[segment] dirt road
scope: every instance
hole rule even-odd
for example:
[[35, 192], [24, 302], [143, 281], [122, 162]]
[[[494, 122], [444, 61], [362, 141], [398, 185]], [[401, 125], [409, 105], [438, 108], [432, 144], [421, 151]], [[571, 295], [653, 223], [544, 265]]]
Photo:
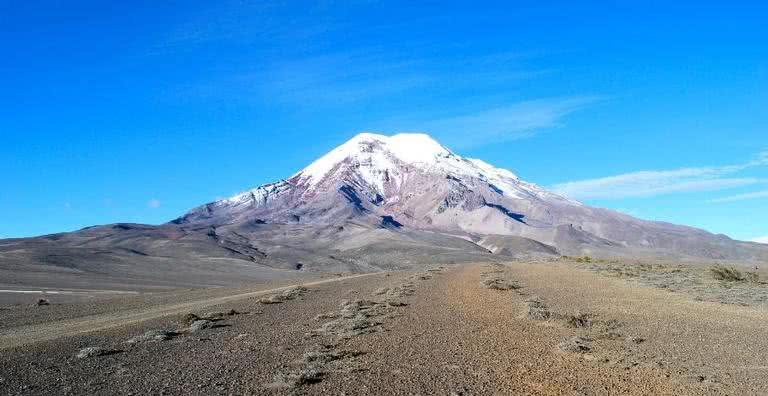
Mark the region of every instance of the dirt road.
[[372, 274], [360, 274], [308, 282], [296, 285], [254, 291], [210, 298], [204, 298], [187, 302], [142, 309], [115, 312], [107, 314], [88, 316], [76, 319], [51, 322], [0, 330], [0, 350], [50, 340], [119, 327], [182, 313], [201, 310], [226, 303], [280, 292], [293, 286], [301, 286], [308, 287], [368, 276]]
[[[30, 343], [0, 351], [0, 394], [166, 393], [173, 394], [585, 394], [765, 394], [768, 390], [765, 374], [768, 369], [768, 315], [761, 309], [695, 301], [687, 296], [607, 278], [563, 263], [533, 264], [514, 262], [503, 266], [483, 264], [435, 268], [416, 273], [381, 273], [306, 284], [307, 290], [267, 305], [254, 297], [281, 295], [284, 289], [255, 292], [154, 308], [137, 322], [127, 315], [120, 326], [96, 331], [99, 320], [64, 329], [54, 340], [37, 333], [17, 337]], [[234, 310], [243, 314], [223, 317], [215, 326], [194, 331], [181, 321], [180, 314], [193, 313], [204, 316], [202, 309]], [[125, 343], [149, 329], [174, 329], [166, 340]], [[74, 356], [84, 347], [100, 347], [115, 353], [81, 358]]]

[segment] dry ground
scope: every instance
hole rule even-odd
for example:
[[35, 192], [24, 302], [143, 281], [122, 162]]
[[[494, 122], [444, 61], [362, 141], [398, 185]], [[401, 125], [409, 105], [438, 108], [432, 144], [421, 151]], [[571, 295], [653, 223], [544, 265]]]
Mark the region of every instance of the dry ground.
[[587, 270], [568, 262], [536, 263], [513, 262], [504, 265], [480, 264], [430, 268], [422, 272], [392, 272], [323, 280], [295, 288], [260, 287], [256, 290], [218, 290], [178, 296], [184, 300], [158, 300], [149, 305], [134, 304], [123, 311], [119, 303], [91, 314], [92, 308], [66, 307], [72, 318], [49, 320], [47, 315], [33, 314], [31, 320], [19, 321], [19, 309], [34, 312], [63, 306], [22, 307], [0, 310], [0, 318], [17, 318], [0, 330], [0, 394], [458, 394], [766, 394], [768, 390], [768, 316], [764, 308], [699, 301], [689, 294], [668, 291]]

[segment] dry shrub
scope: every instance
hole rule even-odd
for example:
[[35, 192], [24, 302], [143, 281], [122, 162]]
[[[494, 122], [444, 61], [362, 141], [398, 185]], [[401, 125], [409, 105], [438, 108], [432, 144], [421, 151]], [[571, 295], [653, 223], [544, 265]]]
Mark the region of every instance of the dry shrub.
[[738, 270], [732, 267], [715, 266], [710, 269], [710, 271], [714, 279], [721, 281], [730, 282], [738, 282], [746, 280], [745, 276]]

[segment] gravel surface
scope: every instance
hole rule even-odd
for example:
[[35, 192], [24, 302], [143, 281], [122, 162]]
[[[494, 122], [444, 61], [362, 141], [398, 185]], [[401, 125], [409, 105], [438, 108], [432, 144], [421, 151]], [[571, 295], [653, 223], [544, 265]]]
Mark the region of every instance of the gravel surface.
[[[213, 290], [210, 299], [199, 293], [191, 301], [166, 301], [150, 306], [130, 306], [122, 320], [120, 304], [110, 307], [110, 327], [83, 328], [104, 321], [105, 313], [76, 315], [64, 323], [40, 319], [7, 328], [0, 344], [0, 394], [493, 394], [765, 394], [768, 390], [764, 369], [768, 366], [766, 312], [758, 308], [697, 301], [685, 294], [673, 293], [575, 268], [567, 263], [536, 264], [517, 262], [505, 264], [478, 264], [429, 268], [416, 272], [390, 272], [301, 284], [302, 288]], [[274, 296], [273, 304], [260, 301]], [[77, 312], [77, 304], [66, 309]]]

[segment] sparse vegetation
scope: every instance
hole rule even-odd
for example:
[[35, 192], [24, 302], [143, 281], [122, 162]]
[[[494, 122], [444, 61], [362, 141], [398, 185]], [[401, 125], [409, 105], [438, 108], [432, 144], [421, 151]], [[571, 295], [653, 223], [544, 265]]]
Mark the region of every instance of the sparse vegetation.
[[738, 270], [732, 267], [715, 266], [709, 269], [714, 279], [721, 281], [730, 282], [738, 282], [746, 280], [745, 276]]
[[494, 265], [486, 266], [489, 270], [481, 273], [481, 286], [489, 289], [498, 290], [516, 290], [523, 287], [516, 282], [504, 279], [502, 275], [498, 274], [504, 274], [504, 265], [495, 264]]
[[265, 385], [269, 388], [294, 388], [309, 384], [320, 382], [323, 378], [325, 374], [323, 371], [316, 368], [311, 367], [309, 368], [305, 368], [287, 373], [280, 373], [276, 375], [273, 383]]
[[481, 285], [489, 289], [500, 290], [512, 290], [521, 288], [519, 285], [513, 282], [509, 281], [499, 278], [489, 278], [481, 280]]
[[761, 280], [758, 273], [737, 267], [721, 265], [707, 266], [692, 264], [681, 264], [673, 262], [643, 262], [639, 261], [625, 262], [594, 262], [585, 265], [585, 268], [607, 276], [628, 279], [669, 291], [690, 294], [693, 299], [700, 301], [713, 301], [729, 304], [734, 304], [750, 306], [768, 304], [768, 283]]
[[567, 339], [562, 342], [558, 345], [559, 349], [565, 352], [574, 353], [587, 353], [592, 350], [591, 339], [579, 336], [575, 336]]
[[144, 334], [132, 338], [125, 342], [130, 343], [139, 343], [153, 341], [164, 341], [169, 340], [178, 335], [178, 332], [160, 329], [147, 330]]
[[310, 335], [332, 335], [342, 339], [346, 339], [360, 335], [378, 331], [381, 322], [373, 319], [373, 318], [384, 314], [383, 310], [385, 305], [373, 301], [365, 300], [343, 301], [337, 319], [325, 323], [318, 329], [314, 330]]
[[591, 314], [583, 313], [578, 313], [574, 314], [570, 314], [564, 315], [564, 321], [567, 327], [578, 328], [588, 328], [592, 326]]
[[275, 388], [297, 388], [302, 386], [319, 382], [323, 380], [327, 373], [332, 371], [333, 363], [343, 359], [351, 358], [363, 354], [362, 352], [346, 350], [335, 350], [333, 345], [320, 345], [303, 354], [302, 358], [293, 363], [301, 367], [286, 373], [280, 373], [276, 375], [273, 383], [265, 385], [268, 387]]
[[75, 358], [82, 359], [97, 356], [101, 356], [108, 355], [120, 352], [121, 351], [98, 347], [88, 347], [80, 349]]
[[213, 321], [212, 321], [205, 319], [202, 319], [192, 322], [187, 331], [191, 333], [193, 333], [198, 332], [202, 330], [211, 328], [215, 326]]
[[272, 295], [268, 297], [261, 298], [259, 302], [263, 304], [275, 304], [284, 302], [292, 300], [303, 295], [308, 289], [302, 286], [294, 286], [296, 287], [291, 287], [284, 290], [281, 293]]
[[552, 316], [551, 312], [541, 299], [535, 296], [530, 298], [525, 301], [527, 305], [527, 311], [526, 316], [530, 319], [538, 321], [544, 321], [549, 320]]
[[752, 283], [761, 283], [759, 276], [760, 275], [756, 272], [746, 272], [745, 275], [746, 280]]
[[593, 262], [593, 258], [591, 256], [585, 255], [583, 256], [561, 256], [562, 261], [563, 260], [570, 261], [581, 263], [589, 263]]

